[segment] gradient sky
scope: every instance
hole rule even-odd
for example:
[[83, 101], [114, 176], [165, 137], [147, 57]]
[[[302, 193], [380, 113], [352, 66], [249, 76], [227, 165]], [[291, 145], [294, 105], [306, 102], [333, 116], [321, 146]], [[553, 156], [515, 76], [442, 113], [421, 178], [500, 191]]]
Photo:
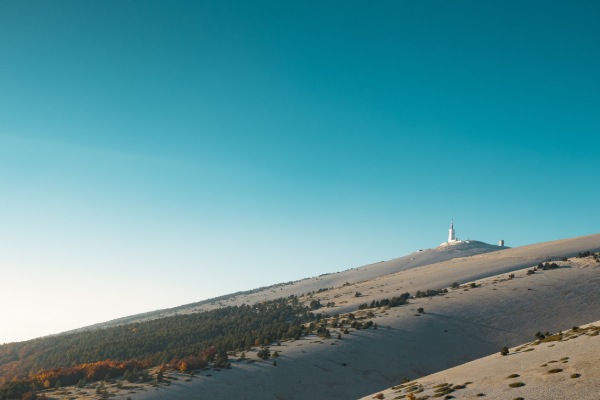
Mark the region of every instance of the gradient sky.
[[452, 217], [459, 237], [515, 246], [599, 232], [600, 184], [600, 3], [596, 1], [184, 1], [38, 1], [4, 0], [0, 4], [0, 320], [0, 342], [23, 340], [140, 312], [180, 305], [227, 293], [342, 270], [436, 246], [445, 240]]

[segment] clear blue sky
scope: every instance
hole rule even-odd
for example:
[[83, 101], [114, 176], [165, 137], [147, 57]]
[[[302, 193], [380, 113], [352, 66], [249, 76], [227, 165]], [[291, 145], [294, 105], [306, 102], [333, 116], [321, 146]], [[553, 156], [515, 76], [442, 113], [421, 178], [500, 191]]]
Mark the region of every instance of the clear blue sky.
[[503, 238], [509, 247], [599, 232], [600, 111], [600, 4], [596, 1], [199, 1], [4, 1], [0, 2], [0, 259], [1, 283], [0, 342], [25, 339], [144, 311], [170, 307], [236, 291], [331, 272], [404, 255], [421, 248], [434, 247], [446, 239], [449, 222], [454, 217], [458, 236], [494, 243]]

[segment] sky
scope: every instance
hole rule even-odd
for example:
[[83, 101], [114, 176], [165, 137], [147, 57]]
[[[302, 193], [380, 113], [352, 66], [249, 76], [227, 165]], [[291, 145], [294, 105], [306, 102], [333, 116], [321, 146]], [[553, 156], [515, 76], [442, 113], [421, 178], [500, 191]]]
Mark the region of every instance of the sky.
[[0, 343], [25, 340], [142, 312], [177, 306], [237, 291], [333, 272], [397, 257], [445, 242], [452, 218], [459, 238], [517, 246], [599, 232], [600, 112], [600, 4], [596, 1], [267, 1], [37, 1], [3, 0], [0, 4], [0, 309]]

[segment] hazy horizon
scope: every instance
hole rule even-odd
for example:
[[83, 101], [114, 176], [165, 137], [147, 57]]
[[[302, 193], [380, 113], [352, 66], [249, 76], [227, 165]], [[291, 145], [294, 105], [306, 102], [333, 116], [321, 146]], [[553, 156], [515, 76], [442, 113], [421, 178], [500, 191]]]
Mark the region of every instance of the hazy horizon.
[[37, 2], [4, 1], [0, 3], [0, 35], [4, 57], [0, 63], [0, 269], [3, 279], [0, 343], [47, 335], [129, 315], [186, 304], [237, 291], [348, 269], [434, 247], [445, 241], [453, 218], [458, 237], [496, 244], [501, 238], [511, 247], [600, 232], [597, 208], [600, 136], [600, 4], [593, 2], [459, 2], [301, 3], [217, 1]]

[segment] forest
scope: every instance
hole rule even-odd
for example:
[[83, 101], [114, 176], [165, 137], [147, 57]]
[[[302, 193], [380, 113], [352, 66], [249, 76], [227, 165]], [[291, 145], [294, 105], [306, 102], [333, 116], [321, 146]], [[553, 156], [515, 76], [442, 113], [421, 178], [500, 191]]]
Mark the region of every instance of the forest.
[[50, 336], [22, 342], [0, 345], [0, 398], [17, 398], [24, 394], [23, 390], [40, 389], [60, 379], [62, 384], [75, 383], [84, 376], [90, 381], [104, 378], [108, 371], [113, 377], [122, 376], [130, 369], [169, 364], [174, 367], [196, 363], [201, 366], [206, 362], [221, 357], [221, 362], [227, 351], [249, 349], [253, 346], [267, 344], [280, 340], [298, 338], [305, 333], [304, 323], [320, 320], [320, 315], [316, 316], [294, 296], [252, 305], [231, 306], [201, 313], [178, 315], [159, 319], [96, 330]]

